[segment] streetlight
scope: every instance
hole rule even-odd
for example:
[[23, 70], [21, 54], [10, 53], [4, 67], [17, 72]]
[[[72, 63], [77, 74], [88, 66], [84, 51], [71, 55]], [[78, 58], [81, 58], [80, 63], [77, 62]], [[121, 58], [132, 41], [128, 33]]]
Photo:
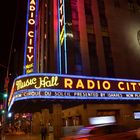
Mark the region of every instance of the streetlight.
[[3, 92], [2, 95], [3, 102], [3, 106], [1, 111], [2, 117], [2, 123], [4, 124], [6, 120], [7, 108], [7, 103], [8, 93], [7, 92]]
[[3, 98], [6, 99], [7, 99], [8, 95], [6, 92], [3, 94]]
[[2, 114], [5, 114], [6, 111], [3, 109], [1, 111]]
[[10, 111], [8, 114], [8, 118], [11, 118], [12, 117], [12, 113]]

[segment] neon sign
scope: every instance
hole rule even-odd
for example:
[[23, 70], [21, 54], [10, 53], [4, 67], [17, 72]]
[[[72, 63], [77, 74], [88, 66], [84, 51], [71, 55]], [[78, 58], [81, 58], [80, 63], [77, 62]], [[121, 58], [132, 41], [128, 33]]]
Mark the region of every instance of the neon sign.
[[45, 74], [37, 73], [35, 74], [25, 75], [17, 77], [14, 82], [10, 96], [8, 105], [10, 106], [12, 103], [18, 100], [32, 99], [36, 98], [51, 99], [51, 98], [56, 99], [77, 99], [104, 100], [140, 100], [140, 80], [119, 79], [111, 78], [92, 77], [82, 76], [69, 75], [49, 74]]
[[27, 18], [26, 25], [26, 32], [25, 45], [24, 60], [24, 74], [28, 74], [34, 72], [36, 68], [34, 67], [36, 66], [35, 63], [36, 63], [35, 61], [36, 57], [35, 54], [36, 56], [35, 50], [36, 52], [36, 32], [35, 28], [36, 22], [37, 8], [38, 4], [37, 0], [28, 0]]
[[57, 76], [54, 76], [50, 77], [34, 77], [30, 79], [25, 80], [21, 81], [23, 80], [17, 80], [16, 83], [16, 89], [19, 90], [31, 87], [32, 88], [42, 88], [55, 87], [59, 85], [58, 81], [58, 77]]
[[66, 47], [67, 49], [66, 44], [66, 35], [65, 20], [65, 7], [64, 0], [58, 0], [58, 14], [59, 18], [58, 16], [59, 22], [59, 45], [58, 49], [59, 61], [59, 73], [62, 74], [60, 73], [65, 73], [66, 75], [67, 71], [67, 51]]
[[42, 74], [38, 73], [36, 74], [24, 75], [19, 77], [15, 79], [14, 86], [14, 92], [16, 91], [28, 89], [43, 89], [52, 88], [64, 90], [77, 90], [98, 91], [110, 91], [129, 92], [140, 92], [140, 80], [132, 80], [122, 79], [104, 78], [92, 77], [68, 75], [50, 74]]

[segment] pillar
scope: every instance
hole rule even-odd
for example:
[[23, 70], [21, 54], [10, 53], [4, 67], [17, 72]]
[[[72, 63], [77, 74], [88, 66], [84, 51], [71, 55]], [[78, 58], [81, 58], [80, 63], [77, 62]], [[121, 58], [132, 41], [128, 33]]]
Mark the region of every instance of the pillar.
[[59, 140], [59, 139], [62, 135], [62, 106], [59, 104], [53, 104], [53, 113], [52, 114], [53, 120], [52, 124], [53, 122], [54, 134], [54, 138], [55, 140]]
[[32, 118], [32, 126], [31, 130], [32, 128], [32, 133], [37, 134], [41, 133], [40, 132], [40, 130], [41, 120], [42, 122], [41, 117], [41, 113], [39, 112], [35, 112], [37, 113], [33, 113]]
[[46, 127], [48, 127], [49, 119], [49, 110], [47, 109], [43, 109], [41, 114], [42, 120], [42, 124], [46, 125]]

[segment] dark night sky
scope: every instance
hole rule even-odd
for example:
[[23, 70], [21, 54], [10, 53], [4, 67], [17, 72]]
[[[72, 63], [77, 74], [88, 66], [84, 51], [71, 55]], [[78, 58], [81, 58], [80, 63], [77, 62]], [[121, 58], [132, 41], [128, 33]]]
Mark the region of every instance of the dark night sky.
[[[13, 61], [14, 52], [15, 53], [21, 49], [24, 45], [25, 24], [26, 20], [25, 21], [26, 9], [26, 1], [24, 0], [11, 0], [9, 1], [2, 1], [1, 4], [0, 12], [1, 14], [1, 20], [0, 25], [1, 29], [0, 48], [0, 91], [3, 90], [3, 86], [4, 78], [6, 75], [6, 68], [2, 67], [4, 66], [7, 67], [8, 63], [9, 56], [10, 52], [10, 49], [12, 46], [11, 61]], [[10, 67], [16, 67], [13, 65], [11, 66], [12, 62], [10, 62]], [[15, 26], [15, 31], [14, 28], [14, 24]], [[13, 42], [12, 44], [12, 40], [13, 38]], [[11, 72], [12, 71], [8, 72], [11, 73]]]

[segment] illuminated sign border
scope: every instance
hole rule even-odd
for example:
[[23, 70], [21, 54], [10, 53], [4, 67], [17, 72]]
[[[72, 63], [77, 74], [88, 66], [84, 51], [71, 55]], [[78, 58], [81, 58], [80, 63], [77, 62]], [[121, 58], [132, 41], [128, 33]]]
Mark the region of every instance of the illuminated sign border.
[[[58, 0], [58, 42], [59, 44], [58, 49], [59, 65], [59, 72], [60, 74], [64, 73], [67, 74], [67, 53], [66, 38], [66, 34], [65, 19], [65, 0]], [[62, 61], [64, 61], [64, 72], [63, 70]], [[64, 55], [64, 60], [62, 60], [62, 55]], [[62, 48], [64, 47], [64, 52], [62, 52]]]
[[[133, 91], [130, 95], [130, 92], [128, 92], [124, 94], [122, 94], [122, 92], [108, 92], [110, 93], [106, 92], [106, 93], [104, 92], [100, 93], [97, 91], [98, 92], [94, 92], [92, 93], [98, 96], [75, 96], [77, 97], [70, 95], [72, 96], [68, 95], [65, 95], [62, 96], [62, 94], [65, 94], [66, 91], [69, 95], [70, 93], [69, 91], [59, 90], [47, 90], [47, 92], [44, 90], [39, 91], [41, 90], [36, 90], [32, 89], [34, 90], [29, 90], [21, 91], [17, 93], [16, 92], [15, 98], [13, 98], [8, 108], [8, 110], [10, 110], [14, 102], [19, 101], [33, 99], [53, 99], [62, 100], [66, 99], [75, 100], [107, 100], [105, 101], [114, 100], [112, 101], [117, 100], [140, 100], [140, 95], [139, 93], [138, 97], [133, 97], [137, 94], [134, 92]], [[29, 96], [25, 96], [17, 97], [23, 94], [25, 93], [28, 94], [28, 93], [30, 94], [34, 94]], [[115, 97], [111, 96], [112, 94], [119, 95], [121, 95], [121, 97]], [[37, 95], [40, 93], [42, 93], [40, 92], [44, 93], [44, 95]], [[101, 95], [106, 95], [106, 97], [101, 97], [103, 96]], [[71, 91], [71, 93], [73, 92], [77, 92], [75, 91]], [[52, 95], [49, 95], [49, 91], [50, 93]], [[45, 92], [46, 92], [47, 95], [45, 95]], [[108, 95], [111, 97], [107, 97]], [[60, 97], [59, 94], [60, 94], [61, 94]], [[55, 95], [56, 93], [57, 95]], [[89, 91], [88, 92], [89, 94]], [[124, 98], [123, 96], [124, 95]]]
[[[34, 73], [36, 74], [24, 75], [20, 76], [15, 79], [10, 96], [8, 106], [9, 104], [9, 109], [10, 109], [14, 102], [27, 99], [65, 99], [94, 100], [140, 100], [140, 80], [119, 79], [112, 78], [98, 77], [81, 76], [71, 75], [50, 74], [41, 73]], [[104, 88], [100, 87], [100, 89], [97, 89], [98, 85], [96, 88], [92, 87], [94, 85], [94, 82], [103, 84], [104, 83], [110, 83], [111, 86], [108, 86], [109, 84], [104, 85]], [[83, 85], [82, 87], [81, 80], [84, 83], [88, 81], [89, 87], [94, 89], [83, 89], [82, 90]], [[75, 83], [75, 81], [78, 83], [76, 87], [74, 84], [74, 88], [70, 88], [71, 82]], [[112, 87], [114, 86], [114, 84], [119, 86], [117, 87]], [[124, 85], [127, 90], [123, 89]], [[45, 84], [50, 83], [49, 86]], [[47, 81], [43, 81], [46, 80], [47, 78]]]
[[[36, 72], [36, 47], [37, 49], [36, 36], [37, 32], [35, 27], [36, 27], [37, 22], [38, 8], [38, 0], [28, 0], [27, 10], [26, 23], [26, 29], [25, 40], [24, 57], [24, 65], [23, 74], [28, 74], [34, 72]], [[28, 59], [30, 59], [30, 63], [29, 64]], [[28, 56], [31, 55], [33, 56]]]

